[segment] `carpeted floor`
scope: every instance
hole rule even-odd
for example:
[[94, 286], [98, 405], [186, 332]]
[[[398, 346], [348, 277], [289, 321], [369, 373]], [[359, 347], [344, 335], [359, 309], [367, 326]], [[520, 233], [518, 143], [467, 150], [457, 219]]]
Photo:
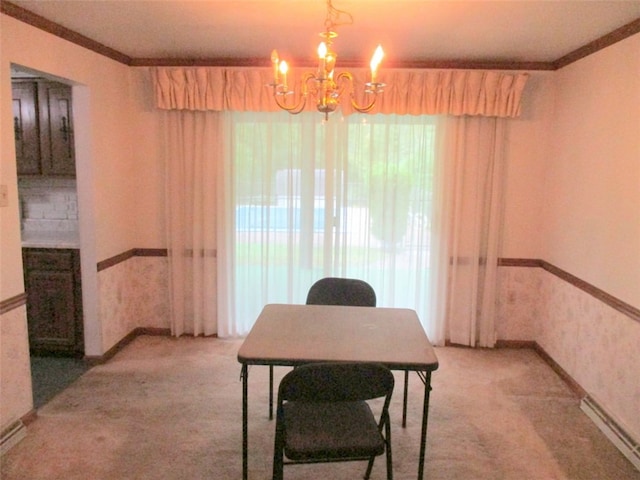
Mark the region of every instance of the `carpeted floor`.
[[[3, 480], [202, 479], [221, 480], [241, 478], [241, 385], [236, 355], [241, 342], [214, 339], [151, 337], [139, 337], [105, 365], [96, 366], [38, 411], [38, 419], [28, 427], [28, 436], [1, 458], [0, 476]], [[578, 400], [536, 353], [529, 350], [477, 350], [446, 347], [436, 349], [441, 366], [433, 375], [425, 478], [432, 480], [473, 479], [546, 479], [640, 480], [640, 473], [615, 449], [579, 408]], [[274, 422], [267, 420], [267, 367], [251, 367], [249, 377], [249, 479], [270, 479], [271, 474]], [[401, 428], [402, 375], [398, 374], [391, 414], [395, 479], [403, 480], [416, 478], [422, 386], [417, 376], [411, 375], [408, 428]], [[362, 478], [364, 463], [286, 467], [286, 480], [349, 479]], [[372, 479], [385, 479], [384, 461], [376, 461]], [[277, 367], [275, 375], [282, 376], [288, 369]]]

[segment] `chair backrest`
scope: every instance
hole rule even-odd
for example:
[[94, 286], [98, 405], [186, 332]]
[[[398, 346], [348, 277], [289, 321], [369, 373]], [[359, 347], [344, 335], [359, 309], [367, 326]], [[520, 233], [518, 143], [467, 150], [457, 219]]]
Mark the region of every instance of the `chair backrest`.
[[380, 364], [374, 363], [313, 363], [300, 366], [291, 371], [282, 379], [279, 389], [279, 401], [328, 402], [353, 401], [367, 400], [387, 396], [386, 404], [388, 405], [394, 385], [394, 376], [388, 368]]
[[333, 305], [356, 306], [365, 306], [376, 307], [376, 295], [374, 290], [367, 282], [357, 279], [331, 277], [327, 277], [319, 280], [314, 283], [309, 290], [307, 297], [306, 304], [311, 305]]

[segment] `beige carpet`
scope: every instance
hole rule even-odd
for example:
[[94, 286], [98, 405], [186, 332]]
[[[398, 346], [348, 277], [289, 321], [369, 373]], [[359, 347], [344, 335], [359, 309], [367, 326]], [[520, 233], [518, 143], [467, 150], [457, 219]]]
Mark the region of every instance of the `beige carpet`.
[[[241, 385], [236, 354], [241, 342], [199, 338], [139, 337], [108, 363], [91, 369], [70, 387], [39, 410], [39, 418], [29, 426], [27, 437], [1, 458], [1, 480], [200, 479], [241, 479]], [[578, 400], [535, 352], [528, 350], [477, 350], [453, 348], [437, 348], [441, 368], [434, 373], [427, 447], [426, 477], [430, 479], [584, 479], [603, 480], [640, 479], [640, 474], [606, 439], [579, 409]], [[267, 367], [251, 367], [249, 377], [250, 479], [271, 479], [273, 423], [267, 419]], [[402, 376], [398, 373], [392, 409], [394, 469], [395, 479], [416, 479], [422, 386], [416, 374], [411, 376], [409, 427], [401, 429]], [[353, 479], [362, 477], [365, 465], [359, 462], [324, 466], [290, 466], [285, 469], [286, 480]], [[384, 462], [377, 460], [372, 478], [385, 479]], [[288, 369], [276, 368], [279, 377]]]

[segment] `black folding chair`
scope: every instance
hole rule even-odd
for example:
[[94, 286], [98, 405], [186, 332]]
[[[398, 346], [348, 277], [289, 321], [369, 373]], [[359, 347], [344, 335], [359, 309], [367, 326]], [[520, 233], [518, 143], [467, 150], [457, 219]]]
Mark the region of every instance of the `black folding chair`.
[[315, 282], [311, 287], [307, 295], [306, 304], [313, 305], [333, 305], [356, 306], [363, 306], [376, 307], [376, 295], [374, 290], [367, 282], [357, 279], [330, 277], [326, 277]]
[[[306, 304], [311, 305], [333, 305], [356, 306], [364, 306], [375, 307], [377, 299], [374, 288], [363, 280], [357, 279], [333, 277], [325, 277], [315, 282], [309, 290], [307, 295]], [[402, 426], [406, 427], [409, 372], [405, 370], [404, 375]], [[270, 366], [269, 377], [269, 418], [272, 418], [273, 402], [273, 366]]]
[[[279, 386], [277, 403], [273, 469], [273, 480], [283, 480], [284, 465], [306, 463], [318, 463], [369, 460], [364, 478], [369, 479], [376, 456], [386, 453], [387, 480], [393, 480], [390, 424], [388, 410], [394, 386], [394, 376], [384, 365], [368, 363], [317, 363], [303, 365], [286, 374]], [[378, 421], [366, 400], [385, 397]]]
[[[311, 305], [333, 305], [356, 306], [365, 306], [376, 307], [376, 295], [374, 289], [366, 282], [362, 280], [356, 279], [332, 277], [325, 277], [315, 282], [309, 290], [307, 295], [306, 304]], [[269, 366], [269, 418], [272, 419], [273, 403], [273, 366]]]

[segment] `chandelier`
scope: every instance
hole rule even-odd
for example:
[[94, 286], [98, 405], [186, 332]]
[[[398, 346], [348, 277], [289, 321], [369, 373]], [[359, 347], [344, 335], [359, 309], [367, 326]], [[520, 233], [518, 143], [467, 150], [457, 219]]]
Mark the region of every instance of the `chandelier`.
[[[323, 39], [318, 47], [318, 67], [315, 73], [309, 72], [304, 74], [301, 79], [298, 93], [290, 90], [287, 81], [287, 74], [289, 67], [286, 61], [279, 59], [277, 51], [273, 50], [271, 56], [271, 60], [273, 68], [273, 82], [268, 85], [272, 88], [273, 96], [278, 107], [292, 114], [297, 114], [304, 110], [310, 96], [315, 98], [316, 106], [318, 111], [325, 114], [326, 121], [330, 112], [335, 111], [346, 91], [350, 91], [350, 103], [357, 112], [368, 113], [374, 106], [378, 97], [383, 91], [385, 84], [377, 81], [377, 69], [384, 55], [383, 51], [380, 45], [376, 49], [370, 63], [371, 74], [370, 81], [364, 84], [367, 101], [365, 105], [358, 104], [353, 93], [353, 75], [348, 72], [342, 72], [336, 75], [334, 71], [337, 57], [332, 47], [333, 41], [337, 36], [335, 30], [336, 26], [353, 23], [353, 17], [348, 13], [337, 9], [333, 7], [331, 0], [327, 0], [327, 15], [325, 21], [325, 30], [319, 34]], [[340, 21], [341, 17], [346, 17], [346, 21]]]

